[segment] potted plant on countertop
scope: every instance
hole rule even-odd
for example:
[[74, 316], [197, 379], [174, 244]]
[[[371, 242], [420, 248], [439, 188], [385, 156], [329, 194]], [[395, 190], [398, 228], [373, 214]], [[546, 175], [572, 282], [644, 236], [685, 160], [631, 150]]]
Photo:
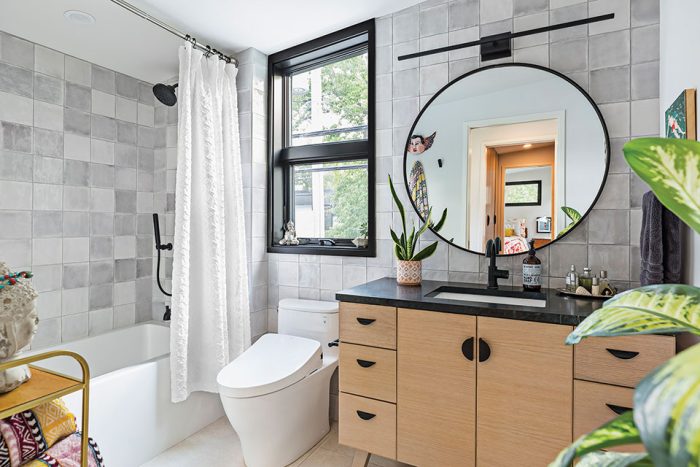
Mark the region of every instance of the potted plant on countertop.
[[[696, 344], [678, 354], [644, 378], [635, 389], [633, 410], [627, 411], [590, 433], [582, 436], [562, 452], [550, 466], [559, 467], [569, 466], [576, 458], [580, 458], [577, 467], [646, 466], [682, 467], [700, 465], [700, 344]], [[566, 344], [575, 344], [590, 336], [618, 336], [640, 334], [664, 334], [684, 332], [700, 335], [700, 287], [680, 284], [662, 284], [642, 287], [625, 292], [605, 302], [604, 306], [587, 317], [567, 338]], [[629, 165], [651, 188], [661, 203], [695, 231], [700, 234], [700, 143], [695, 141], [655, 138], [641, 138], [624, 145], [624, 155]], [[643, 443], [646, 453], [604, 452], [605, 448]]]
[[401, 216], [402, 226], [402, 232], [400, 238], [393, 229], [390, 229], [391, 237], [395, 244], [394, 250], [398, 260], [397, 271], [397, 283], [401, 285], [419, 285], [422, 280], [422, 261], [435, 253], [438, 245], [437, 241], [418, 251], [418, 243], [419, 239], [427, 230], [431, 226], [433, 231], [438, 232], [443, 226], [445, 222], [447, 214], [447, 209], [444, 210], [440, 219], [436, 225], [431, 224], [431, 218], [432, 208], [429, 209], [427, 217], [424, 222], [423, 226], [416, 232], [415, 226], [413, 226], [410, 234], [407, 232], [404, 206], [398, 197], [394, 188], [391, 176], [389, 176], [389, 183], [392, 196], [395, 203]]

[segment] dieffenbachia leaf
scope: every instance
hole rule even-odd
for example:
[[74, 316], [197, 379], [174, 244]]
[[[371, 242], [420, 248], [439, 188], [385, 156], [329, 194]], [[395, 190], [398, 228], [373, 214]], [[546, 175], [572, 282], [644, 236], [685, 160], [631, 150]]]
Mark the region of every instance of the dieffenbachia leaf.
[[570, 230], [574, 228], [581, 219], [582, 215], [576, 209], [566, 206], [562, 206], [561, 209], [565, 214], [568, 217], [573, 221], [568, 224], [565, 228], [558, 233], [557, 238], [559, 238]]
[[656, 466], [681, 467], [697, 467], [700, 463], [700, 345], [696, 345], [677, 355], [655, 370], [642, 380], [637, 387], [634, 397], [634, 420], [648, 453]]
[[587, 454], [581, 458], [575, 467], [654, 467], [650, 459], [648, 454], [644, 452], [640, 453], [633, 453], [611, 452], [598, 451]]
[[576, 209], [566, 206], [562, 206], [561, 208], [564, 213], [572, 220], [574, 224], [581, 220], [581, 215]]
[[629, 142], [623, 147], [624, 155], [627, 162], [637, 175], [650, 186], [659, 201], [697, 232], [700, 233], [700, 143], [692, 140], [653, 138], [640, 138]]
[[635, 444], [640, 442], [639, 432], [635, 424], [632, 411], [627, 411], [592, 432], [582, 436], [571, 445], [560, 453], [557, 457], [550, 465], [550, 467], [569, 467], [575, 458], [580, 457], [592, 452], [611, 447], [624, 445]]
[[583, 338], [593, 336], [617, 336], [637, 334], [675, 333], [685, 331], [700, 335], [700, 288], [687, 285], [663, 284], [642, 287], [624, 292], [605, 302], [604, 306], [585, 318], [566, 339], [566, 344], [576, 344]]

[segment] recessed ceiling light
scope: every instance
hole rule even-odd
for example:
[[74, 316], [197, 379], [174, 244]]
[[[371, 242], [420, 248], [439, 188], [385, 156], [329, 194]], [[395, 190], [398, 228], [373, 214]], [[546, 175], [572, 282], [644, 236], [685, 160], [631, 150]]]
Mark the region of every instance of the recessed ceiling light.
[[528, 149], [532, 147], [532, 144], [528, 143], [526, 144], [524, 144], [523, 147], [524, 149]]
[[84, 25], [89, 24], [93, 24], [96, 22], [95, 18], [91, 15], [85, 12], [78, 10], [68, 10], [64, 12], [64, 16], [67, 21], [77, 24], [80, 24]]

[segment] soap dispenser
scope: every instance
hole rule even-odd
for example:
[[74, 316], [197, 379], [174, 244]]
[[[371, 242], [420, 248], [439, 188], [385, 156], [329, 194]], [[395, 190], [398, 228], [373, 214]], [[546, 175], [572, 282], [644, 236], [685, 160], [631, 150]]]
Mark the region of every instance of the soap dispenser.
[[541, 291], [541, 268], [542, 268], [540, 259], [536, 257], [536, 253], [534, 245], [534, 240], [530, 240], [530, 249], [527, 256], [523, 261], [523, 288], [527, 291]]

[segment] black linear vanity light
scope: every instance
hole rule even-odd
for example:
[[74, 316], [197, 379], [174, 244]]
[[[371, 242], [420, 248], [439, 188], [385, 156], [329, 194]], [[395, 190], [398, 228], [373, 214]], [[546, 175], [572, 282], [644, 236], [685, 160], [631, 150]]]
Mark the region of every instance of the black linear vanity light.
[[588, 18], [517, 32], [506, 32], [483, 37], [476, 41], [452, 45], [425, 51], [404, 55], [398, 57], [399, 61], [460, 49], [475, 46], [480, 46], [481, 52], [481, 60], [485, 61], [497, 59], [511, 56], [511, 40], [515, 38], [583, 25], [612, 19], [615, 17], [614, 13], [605, 14]]

